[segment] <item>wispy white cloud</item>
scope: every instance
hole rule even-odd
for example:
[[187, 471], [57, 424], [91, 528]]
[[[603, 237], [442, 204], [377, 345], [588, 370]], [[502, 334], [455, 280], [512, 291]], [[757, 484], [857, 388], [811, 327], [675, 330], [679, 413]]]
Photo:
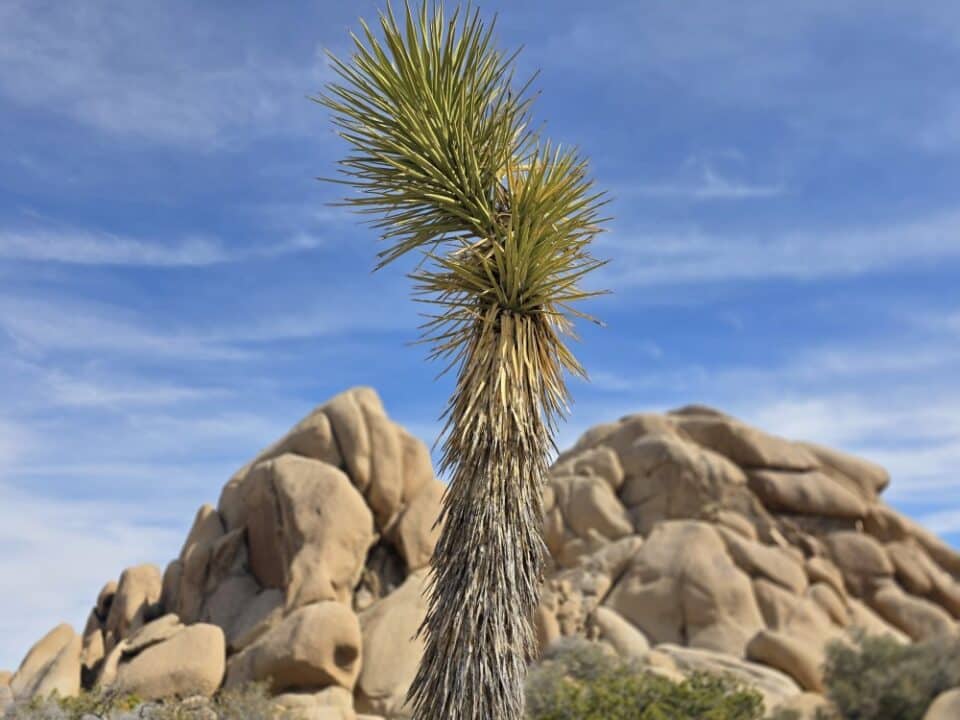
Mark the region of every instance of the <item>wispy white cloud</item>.
[[698, 180], [681, 183], [657, 183], [615, 188], [613, 194], [620, 197], [640, 196], [662, 198], [676, 198], [698, 200], [738, 200], [775, 197], [783, 194], [786, 188], [781, 184], [755, 184], [738, 181], [723, 176], [710, 167], [704, 167]]
[[182, 21], [187, 7], [178, 4], [74, 3], [39, 4], [22, 0], [10, 0], [0, 10], [0, 94], [18, 105], [60, 113], [103, 132], [167, 143], [205, 147], [231, 142], [241, 136], [305, 130], [309, 103], [304, 96], [319, 88], [326, 67], [319, 54], [311, 57], [278, 56], [248, 42], [239, 44], [219, 18], [208, 16], [191, 5], [190, 22]]
[[11, 338], [21, 353], [29, 354], [56, 351], [76, 352], [91, 351], [159, 357], [186, 357], [216, 359], [237, 359], [249, 356], [247, 352], [225, 344], [215, 342], [191, 332], [154, 330], [135, 313], [110, 305], [72, 300], [57, 302], [0, 296], [0, 330]]
[[[933, 0], [919, 7], [890, 2], [812, 0], [801, 3], [744, 3], [719, 5], [708, 0], [690, 0], [681, 4], [665, 2], [618, 3], [586, 9], [561, 33], [544, 41], [540, 63], [562, 73], [568, 69], [605, 76], [615, 71], [621, 82], [664, 82], [672, 93], [692, 97], [699, 112], [710, 113], [712, 109], [759, 112], [788, 126], [791, 135], [842, 146], [845, 152], [873, 152], [877, 141], [915, 146], [959, 147], [954, 99], [934, 84], [913, 82], [918, 67], [909, 62], [893, 62], [890, 48], [901, 48], [896, 57], [910, 57], [918, 41], [948, 58], [956, 58], [959, 17], [955, 3]], [[824, 45], [832, 46], [830, 38], [849, 37], [851, 31], [879, 39], [868, 47], [844, 45], [844, 51], [824, 52]]]
[[928, 530], [938, 534], [949, 534], [960, 533], [960, 508], [923, 514], [918, 519], [921, 525], [925, 526]]
[[0, 468], [11, 465], [30, 448], [31, 438], [25, 427], [11, 419], [0, 417]]
[[58, 622], [67, 620], [79, 633], [101, 587], [107, 580], [116, 579], [126, 566], [152, 561], [162, 567], [179, 550], [189, 518], [187, 513], [177, 519], [176, 526], [165, 526], [163, 514], [155, 503], [145, 507], [137, 503], [117, 502], [105, 497], [94, 501], [77, 501], [21, 491], [0, 482], [0, 545], [6, 549], [0, 556], [0, 572], [11, 592], [0, 593], [0, 668], [15, 669], [32, 644]]
[[319, 247], [322, 243], [320, 237], [300, 232], [284, 241], [249, 247], [229, 247], [216, 237], [195, 236], [172, 242], [161, 242], [82, 230], [37, 230], [0, 230], [0, 260], [61, 263], [78, 265], [109, 266], [199, 267], [307, 251]]
[[97, 408], [105, 409], [116, 408], [168, 406], [189, 401], [204, 400], [228, 396], [233, 393], [224, 388], [199, 387], [141, 380], [125, 380], [121, 378], [108, 379], [103, 377], [91, 379], [72, 376], [61, 371], [45, 372], [42, 382], [43, 393], [52, 406], [62, 407]]
[[602, 270], [604, 284], [613, 287], [721, 282], [777, 278], [811, 279], [855, 276], [944, 261], [960, 261], [960, 212], [953, 211], [890, 226], [833, 228], [822, 231], [800, 230], [762, 234], [751, 232], [718, 234], [698, 229], [643, 231], [632, 233], [616, 231], [598, 239], [598, 253], [616, 256], [616, 261]]

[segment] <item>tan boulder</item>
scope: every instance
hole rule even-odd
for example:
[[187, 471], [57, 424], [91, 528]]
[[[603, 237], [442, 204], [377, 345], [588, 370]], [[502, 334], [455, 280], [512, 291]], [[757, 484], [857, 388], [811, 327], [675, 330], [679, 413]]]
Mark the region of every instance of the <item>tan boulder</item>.
[[125, 642], [122, 657], [132, 657], [144, 649], [162, 642], [172, 637], [184, 629], [184, 625], [180, 620], [177, 615], [170, 613], [150, 622], [131, 635]]
[[802, 638], [816, 650], [821, 652], [826, 642], [839, 633], [839, 628], [833, 624], [828, 614], [814, 601], [804, 595], [796, 595], [786, 590], [781, 586], [762, 578], [753, 581], [754, 589], [757, 602], [765, 621], [767, 628]]
[[715, 512], [714, 518], [717, 524], [731, 530], [747, 540], [754, 542], [758, 540], [758, 534], [755, 526], [745, 517], [741, 513], [728, 510], [721, 509]]
[[104, 584], [98, 595], [95, 607], [95, 611], [99, 619], [104, 623], [111, 609], [114, 598], [118, 589], [118, 582], [111, 580]]
[[748, 472], [750, 487], [768, 509], [781, 512], [822, 516], [833, 518], [861, 518], [867, 513], [867, 505], [862, 499], [820, 471], [794, 472], [764, 469]]
[[650, 650], [650, 643], [642, 632], [610, 608], [601, 606], [594, 609], [587, 623], [588, 634], [594, 639], [605, 642], [614, 648], [620, 657], [627, 659], [637, 659], [645, 655]]
[[824, 717], [831, 718], [832, 704], [822, 695], [811, 692], [805, 692], [786, 700], [778, 705], [766, 705], [786, 717], [791, 717], [795, 720], [820, 720]]
[[253, 468], [247, 481], [251, 488], [246, 497], [247, 538], [250, 570], [262, 587], [284, 589], [287, 608], [293, 608], [324, 600], [336, 600], [347, 604], [361, 574], [367, 552], [374, 542], [373, 518], [363, 498], [344, 473], [331, 465], [294, 455], [288, 454], [259, 464]]
[[542, 601], [534, 613], [533, 625], [538, 647], [541, 653], [552, 643], [561, 637], [561, 631], [558, 619], [554, 608], [548, 605], [550, 601], [548, 599], [546, 604]]
[[258, 454], [252, 461], [235, 473], [222, 490], [218, 504], [218, 509], [226, 529], [231, 530], [243, 527], [246, 523], [246, 494], [250, 489], [247, 482], [251, 469], [257, 464], [288, 453], [302, 456], [342, 468], [344, 464], [330, 421], [324, 410], [324, 405], [314, 409], [282, 438]]
[[7, 708], [15, 702], [15, 700], [10, 685], [13, 674], [8, 671], [0, 671], [0, 717], [4, 716]]
[[859, 488], [860, 494], [864, 499], [871, 501], [889, 485], [890, 475], [884, 468], [867, 460], [830, 448], [810, 442], [797, 443], [812, 453], [822, 467], [835, 471], [848, 479]]
[[103, 631], [103, 622], [97, 614], [96, 607], [89, 614], [82, 636], [81, 661], [84, 678], [91, 674], [98, 665], [105, 655], [105, 649]]
[[355, 485], [366, 497], [374, 513], [378, 528], [384, 528], [401, 506], [404, 488], [403, 467], [403, 450], [400, 437], [387, 417], [376, 391], [368, 387], [357, 387], [336, 396], [324, 405], [324, 411], [329, 418], [339, 445], [348, 474]]
[[278, 589], [266, 589], [261, 591], [245, 605], [226, 630], [227, 645], [230, 652], [236, 652], [248, 646], [283, 619], [284, 601], [284, 593]]
[[[650, 673], [671, 681], [677, 683], [683, 682], [686, 678], [683, 672], [678, 669], [677, 664], [671, 656], [654, 648], [649, 651], [643, 658], [639, 660], [639, 666], [643, 668], [644, 672]], [[665, 644], [657, 647], [671, 647]]]
[[610, 544], [610, 540], [599, 532], [593, 529], [588, 529], [585, 537], [579, 537], [570, 530], [565, 530], [561, 547], [557, 554], [553, 558], [555, 564], [562, 568], [573, 568], [582, 563], [584, 559], [601, 550]]
[[686, 643], [690, 646], [742, 655], [746, 643], [764, 624], [755, 600], [749, 577], [733, 563], [717, 530], [708, 524], [690, 521], [670, 521], [658, 525], [633, 556], [629, 566], [604, 603], [636, 626], [654, 643]]
[[795, 679], [803, 689], [822, 693], [824, 689], [821, 668], [821, 655], [804, 640], [771, 630], [762, 630], [750, 641], [746, 649], [747, 658], [780, 670]]
[[902, 524], [907, 528], [911, 537], [917, 541], [936, 564], [955, 577], [960, 577], [960, 553], [945, 542], [940, 538], [912, 520], [900, 515]]
[[223, 489], [218, 506], [228, 530], [244, 526], [249, 505], [247, 495], [251, 490], [249, 477], [254, 467], [267, 461], [289, 454], [314, 460], [345, 470], [350, 480], [367, 500], [375, 517], [378, 529], [385, 529], [403, 506], [406, 499], [414, 497], [421, 484], [432, 477], [428, 453], [423, 445], [387, 418], [377, 392], [370, 387], [356, 387], [339, 394], [309, 414], [282, 439], [262, 452], [250, 463], [235, 474]]
[[846, 588], [860, 596], [866, 596], [873, 586], [882, 579], [892, 577], [894, 572], [894, 568], [883, 546], [869, 535], [852, 531], [840, 531], [827, 534], [825, 541], [834, 562], [843, 575]]
[[601, 446], [583, 452], [572, 460], [572, 474], [592, 476], [602, 478], [615, 493], [623, 485], [624, 473], [619, 457], [613, 449], [605, 446]]
[[817, 556], [806, 559], [805, 568], [810, 584], [823, 583], [831, 587], [841, 598], [845, 600], [847, 595], [842, 574], [835, 564], [827, 558]]
[[55, 627], [30, 648], [17, 670], [10, 679], [9, 686], [12, 697], [19, 701], [28, 700], [32, 698], [45, 698], [55, 691], [61, 697], [74, 697], [80, 692], [81, 664], [80, 658], [82, 639], [69, 624], [64, 623]]
[[700, 403], [691, 403], [671, 410], [667, 412], [668, 417], [683, 417], [687, 416], [698, 417], [702, 416], [719, 418], [724, 419], [733, 419], [730, 415], [718, 409], [708, 405]]
[[850, 597], [847, 602], [850, 616], [850, 627], [862, 629], [869, 635], [883, 635], [888, 636], [902, 643], [910, 643], [910, 638], [899, 629], [889, 623], [877, 614], [861, 601]]
[[177, 612], [180, 608], [180, 591], [183, 578], [183, 563], [178, 559], [170, 561], [164, 571], [161, 582], [161, 595], [159, 603], [163, 612]]
[[955, 618], [960, 618], [960, 584], [948, 574], [936, 567], [931, 573], [934, 587], [930, 595], [931, 599], [946, 610]]
[[913, 537], [912, 527], [907, 518], [885, 504], [883, 500], [879, 499], [868, 506], [868, 512], [863, 521], [863, 530], [883, 543], [908, 540]]
[[127, 637], [142, 626], [160, 612], [159, 605], [162, 589], [162, 578], [158, 567], [151, 564], [143, 564], [123, 570], [104, 625], [105, 650], [109, 652], [117, 641]]
[[239, 619], [247, 610], [261, 592], [261, 587], [251, 576], [243, 574], [229, 576], [217, 584], [205, 600], [201, 617], [201, 621], [215, 625], [224, 630], [225, 634], [229, 634], [231, 639], [235, 638], [234, 629]]
[[614, 540], [633, 534], [633, 525], [627, 512], [607, 482], [595, 476], [573, 476], [554, 477], [551, 484], [557, 496], [557, 502], [563, 514], [565, 526], [582, 539], [590, 538], [591, 533], [595, 533], [609, 540]]
[[595, 447], [582, 450], [575, 454], [568, 455], [566, 460], [554, 464], [550, 470], [551, 475], [558, 477], [569, 475], [582, 475], [603, 478], [615, 493], [622, 485], [624, 478], [624, 472], [618, 455], [613, 449], [604, 445]]
[[834, 624], [840, 627], [846, 627], [850, 622], [850, 614], [843, 598], [836, 591], [834, 587], [823, 582], [816, 582], [809, 587], [806, 592], [807, 596], [823, 610]]
[[394, 429], [399, 439], [402, 460], [403, 490], [402, 497], [404, 505], [412, 501], [420, 492], [423, 487], [435, 479], [429, 448], [424, 442], [410, 434], [405, 428], [398, 424], [394, 423]]
[[679, 428], [697, 443], [728, 458], [742, 468], [766, 468], [797, 471], [811, 470], [819, 466], [816, 457], [808, 450], [801, 446], [751, 427], [725, 415], [676, 415], [676, 421]]
[[100, 665], [93, 683], [93, 686], [98, 689], [103, 689], [111, 687], [115, 680], [118, 668], [128, 641], [125, 639], [120, 639], [106, 655]]
[[761, 693], [768, 708], [801, 694], [801, 689], [791, 677], [780, 671], [761, 664], [750, 662], [727, 654], [669, 644], [657, 645], [654, 651], [670, 658], [675, 668], [685, 676], [697, 672], [730, 677]]
[[208, 504], [205, 504], [198, 509], [191, 528], [181, 550], [179, 557], [181, 561], [185, 560], [188, 551], [195, 546], [210, 546], [225, 533], [225, 529], [220, 514], [215, 508]]
[[782, 548], [749, 541], [725, 527], [719, 525], [717, 529], [723, 538], [730, 556], [739, 567], [753, 577], [764, 577], [795, 593], [801, 593], [807, 588], [807, 577], [802, 565], [788, 552]]
[[555, 615], [561, 633], [565, 636], [583, 632], [589, 615], [606, 599], [615, 579], [621, 576], [639, 547], [643, 544], [643, 539], [635, 535], [613, 542], [604, 542], [593, 552], [583, 554], [572, 567], [558, 572], [547, 582], [542, 599]]
[[621, 455], [625, 476], [620, 492], [621, 501], [628, 507], [636, 529], [646, 535], [658, 521], [673, 519], [697, 519], [718, 508], [747, 509], [750, 494], [746, 489], [746, 476], [738, 467], [725, 457], [671, 434], [653, 434], [640, 437], [623, 450]]
[[293, 715], [297, 720], [355, 720], [357, 716], [353, 710], [353, 696], [351, 692], [338, 686], [332, 686], [318, 692], [299, 692], [285, 693], [278, 695], [273, 698], [274, 705], [283, 711]]
[[570, 450], [560, 454], [556, 464], [560, 464], [585, 451], [601, 446], [606, 446], [615, 452], [621, 459], [631, 445], [639, 438], [653, 434], [673, 434], [677, 433], [675, 420], [670, 417], [653, 413], [638, 413], [625, 416], [615, 423], [602, 424], [589, 429], [582, 435]]
[[567, 533], [562, 512], [559, 506], [555, 502], [551, 507], [545, 508], [544, 523], [544, 539], [552, 557], [556, 559], [561, 553], [564, 545], [567, 540]]
[[197, 512], [192, 527], [175, 563], [168, 566], [161, 584], [161, 596], [164, 600], [164, 608], [179, 615], [186, 623], [193, 623], [200, 619], [205, 590], [209, 582], [211, 556], [215, 545], [226, 533], [220, 513], [210, 505], [204, 505]]
[[923, 720], [955, 720], [960, 717], [960, 688], [955, 688], [939, 694], [925, 714]]
[[410, 709], [405, 702], [407, 691], [415, 675], [424, 650], [424, 642], [416, 634], [427, 612], [427, 575], [424, 570], [410, 575], [403, 584], [360, 616], [363, 638], [363, 666], [357, 683], [355, 707], [358, 712], [376, 714], [392, 717], [409, 717]]
[[912, 594], [924, 596], [932, 592], [934, 585], [928, 568], [932, 563], [921, 548], [912, 542], [898, 541], [885, 544], [886, 552], [894, 567], [897, 581]]
[[435, 524], [439, 516], [445, 487], [439, 480], [431, 478], [428, 482], [422, 485], [417, 495], [410, 501], [389, 533], [391, 539], [406, 562], [408, 569], [412, 571], [426, 567], [429, 563], [441, 530], [440, 526]]
[[324, 405], [316, 408], [296, 424], [285, 436], [258, 455], [253, 462], [253, 464], [289, 453], [320, 461], [338, 467], [342, 465], [343, 461], [330, 420], [324, 411]]
[[336, 685], [352, 690], [361, 669], [361, 633], [357, 616], [345, 605], [333, 600], [308, 605], [295, 610], [239, 653], [231, 657], [227, 667], [225, 687], [234, 687], [251, 682], [269, 682], [274, 692], [314, 689], [318, 691], [329, 686]]
[[620, 427], [621, 422], [604, 423], [591, 427], [580, 436], [570, 449], [560, 452], [550, 471], [557, 469], [557, 474], [572, 474], [572, 468], [564, 469], [565, 464], [573, 457], [591, 449], [598, 447]]
[[955, 632], [956, 626], [949, 614], [941, 608], [926, 600], [906, 594], [894, 581], [887, 581], [878, 588], [869, 600], [869, 604], [880, 616], [905, 633], [916, 642], [946, 636]]
[[206, 624], [184, 626], [177, 624], [175, 616], [167, 616], [147, 625], [126, 641], [111, 687], [118, 692], [133, 694], [147, 700], [171, 697], [212, 696], [219, 687], [224, 676], [226, 651], [223, 631], [218, 627]]

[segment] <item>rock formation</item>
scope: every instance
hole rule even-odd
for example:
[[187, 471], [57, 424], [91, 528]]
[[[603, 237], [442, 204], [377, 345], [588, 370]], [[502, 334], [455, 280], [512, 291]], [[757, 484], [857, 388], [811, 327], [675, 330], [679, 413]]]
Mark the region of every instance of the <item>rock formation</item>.
[[[671, 678], [698, 670], [729, 673], [759, 688], [771, 707], [782, 703], [810, 716], [822, 701], [824, 645], [859, 626], [909, 642], [956, 631], [960, 608], [960, 554], [883, 503], [880, 495], [891, 479], [881, 467], [835, 450], [774, 437], [708, 407], [690, 406], [665, 414], [638, 414], [592, 428], [556, 460], [545, 494], [545, 537], [553, 560], [534, 621], [543, 646], [566, 636], [585, 634]], [[228, 480], [216, 506], [201, 507], [181, 551], [162, 572], [149, 564], [128, 568], [97, 597], [82, 636], [62, 624], [37, 643], [11, 678], [0, 673], [0, 704], [56, 691], [65, 696], [93, 687], [121, 689], [150, 699], [170, 695], [211, 695], [218, 687], [269, 681], [278, 704], [331, 720], [408, 717], [404, 696], [423, 649], [414, 635], [424, 616], [425, 589], [443, 486], [434, 476], [426, 446], [388, 418], [374, 390], [359, 388], [340, 394], [317, 409]], [[953, 708], [954, 695], [939, 703]]]

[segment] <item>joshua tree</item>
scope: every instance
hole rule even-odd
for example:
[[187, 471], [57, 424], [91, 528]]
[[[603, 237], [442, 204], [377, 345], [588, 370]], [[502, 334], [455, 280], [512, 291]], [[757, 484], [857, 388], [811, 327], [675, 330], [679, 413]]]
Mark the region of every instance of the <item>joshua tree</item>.
[[432, 344], [430, 357], [446, 359], [457, 371], [457, 384], [446, 411], [439, 473], [450, 475], [439, 521], [444, 525], [433, 556], [428, 613], [420, 629], [426, 651], [409, 694], [416, 718], [423, 720], [518, 720], [523, 712], [523, 679], [536, 648], [531, 618], [537, 606], [547, 551], [542, 536], [542, 493], [557, 421], [568, 407], [564, 371], [586, 376], [562, 339], [572, 335], [572, 317], [588, 318], [570, 305], [595, 293], [580, 289], [581, 278], [602, 264], [589, 254], [588, 246], [600, 230], [602, 194], [594, 192], [585, 161], [575, 151], [550, 144], [529, 128], [529, 84], [512, 90], [514, 55], [504, 55], [492, 46], [493, 22], [487, 28], [476, 12], [455, 10], [449, 18], [425, 0], [422, 7], [396, 15], [390, 6], [380, 16], [381, 38], [364, 23], [350, 62], [330, 58], [339, 79], [317, 100], [331, 110], [334, 123], [352, 150], [340, 163], [344, 182], [358, 193], [342, 203], [368, 214], [388, 245], [379, 254], [379, 268], [414, 250], [422, 260], [411, 274], [419, 299], [435, 307], [423, 326], [423, 341]]

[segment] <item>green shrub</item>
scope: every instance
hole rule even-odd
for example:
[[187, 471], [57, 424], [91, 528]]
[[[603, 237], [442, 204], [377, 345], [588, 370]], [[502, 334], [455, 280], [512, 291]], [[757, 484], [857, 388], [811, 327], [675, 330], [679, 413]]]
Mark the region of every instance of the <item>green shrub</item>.
[[647, 672], [633, 664], [619, 660], [600, 645], [581, 640], [569, 640], [558, 644], [529, 675], [526, 689], [527, 713], [530, 720], [759, 720], [763, 714], [763, 703], [760, 694], [726, 678], [698, 674], [678, 683]]
[[136, 696], [108, 691], [83, 691], [76, 697], [62, 698], [55, 692], [45, 698], [35, 698], [25, 703], [19, 703], [8, 707], [3, 717], [10, 720], [80, 720], [85, 716], [105, 717], [110, 714], [133, 710], [141, 701]]
[[55, 694], [43, 699], [37, 698], [8, 709], [3, 720], [80, 720], [86, 716], [101, 718], [115, 717], [134, 710], [131, 716], [145, 720], [194, 720], [211, 715], [203, 709], [212, 710], [218, 720], [296, 720], [296, 714], [279, 710], [272, 704], [267, 685], [258, 683], [252, 683], [238, 688], [219, 691], [210, 701], [200, 698], [172, 699], [146, 703], [135, 696], [106, 692], [82, 692], [79, 696], [71, 698], [61, 698]]
[[869, 636], [857, 631], [851, 644], [836, 642], [828, 646], [825, 676], [828, 696], [844, 720], [921, 720], [936, 696], [946, 690], [960, 685], [960, 641], [954, 638], [944, 638], [916, 644], [901, 644], [887, 636]]

